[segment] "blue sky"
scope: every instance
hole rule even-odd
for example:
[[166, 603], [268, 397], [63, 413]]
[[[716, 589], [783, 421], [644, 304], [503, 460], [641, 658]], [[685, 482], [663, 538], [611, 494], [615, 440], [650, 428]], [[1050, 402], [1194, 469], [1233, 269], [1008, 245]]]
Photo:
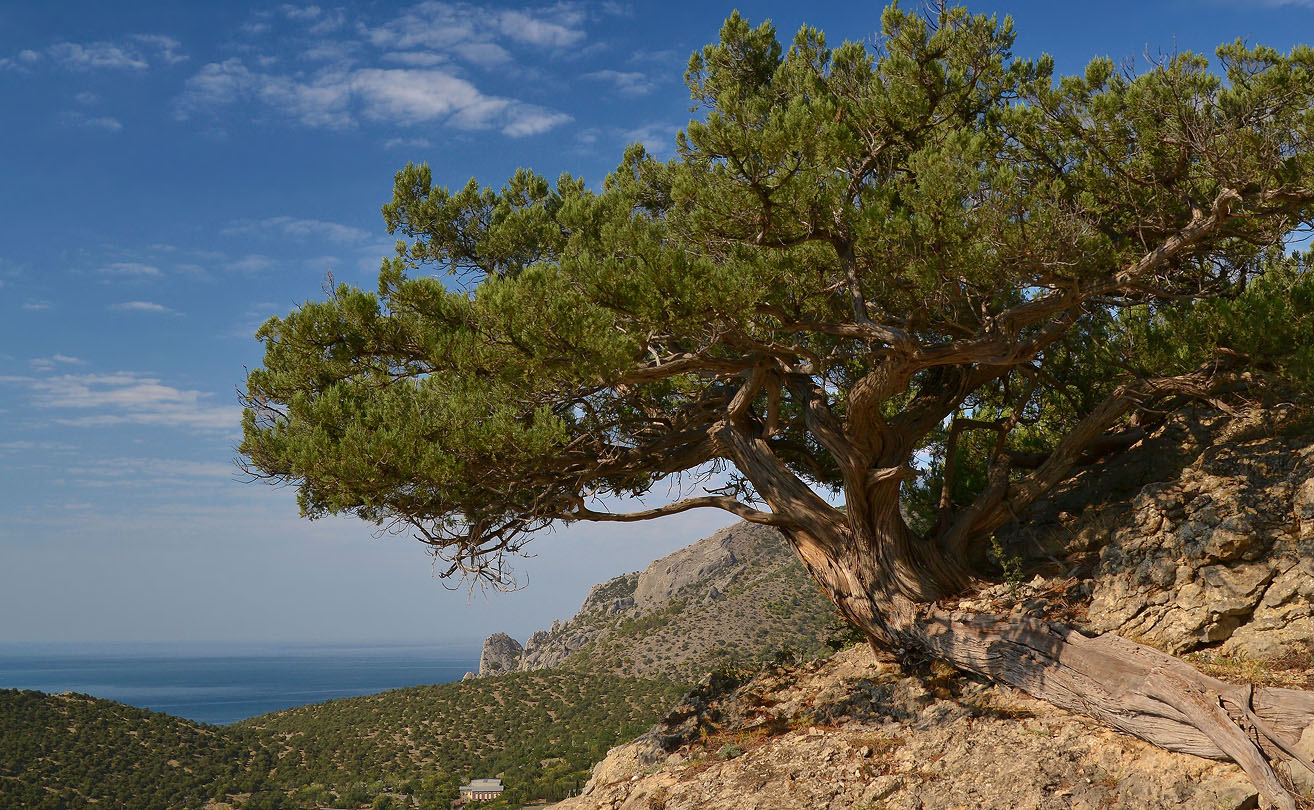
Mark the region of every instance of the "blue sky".
[[[290, 492], [241, 483], [232, 464], [239, 415], [234, 389], [262, 354], [250, 335], [262, 320], [320, 295], [326, 276], [368, 287], [391, 244], [379, 215], [396, 171], [410, 161], [429, 161], [438, 182], [458, 186], [472, 176], [496, 185], [521, 165], [554, 177], [565, 170], [597, 183], [633, 140], [666, 155], [690, 112], [681, 73], [691, 51], [712, 39], [732, 4], [575, 2], [540, 5], [457, 3], [314, 5], [7, 2], [0, 6], [0, 493], [0, 641], [169, 640], [435, 641], [476, 638], [498, 629], [520, 636], [574, 612], [590, 584], [631, 569], [730, 522], [720, 513], [693, 513], [641, 526], [576, 526], [542, 538], [518, 569], [530, 579], [525, 591], [484, 596], [443, 588], [419, 546], [402, 538], [373, 538], [370, 526], [350, 520], [301, 521]], [[1097, 54], [1144, 65], [1143, 54], [1212, 47], [1237, 37], [1287, 50], [1314, 29], [1314, 2], [971, 3], [972, 9], [1015, 16], [1018, 56], [1054, 53], [1060, 70], [1074, 73]], [[873, 39], [880, 3], [740, 3], [750, 21], [773, 18], [786, 39], [806, 20], [832, 39]]]

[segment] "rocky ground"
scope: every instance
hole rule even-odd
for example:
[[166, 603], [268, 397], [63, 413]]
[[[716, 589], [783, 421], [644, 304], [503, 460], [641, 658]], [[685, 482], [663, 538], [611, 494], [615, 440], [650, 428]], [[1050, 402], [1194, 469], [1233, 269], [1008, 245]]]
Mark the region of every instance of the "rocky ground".
[[1308, 654], [1314, 635], [1314, 430], [1309, 412], [1282, 406], [1232, 416], [1214, 413], [1178, 416], [1128, 454], [1092, 469], [1027, 512], [1001, 539], [1031, 569], [1082, 580], [1087, 605], [1076, 623], [1089, 633], [1115, 632], [1176, 654], [1206, 649], [1260, 660]]
[[[561, 810], [764, 810], [807, 808], [886, 810], [1147, 810], [1240, 810], [1256, 806], [1257, 795], [1242, 772], [1233, 765], [1165, 752], [1017, 693], [936, 669], [911, 677], [875, 660], [867, 647], [859, 645], [818, 663], [766, 672], [739, 686], [723, 676], [710, 678], [652, 732], [610, 752], [596, 767], [583, 794], [556, 806]], [[1306, 734], [1304, 748], [1314, 750], [1314, 734]]]

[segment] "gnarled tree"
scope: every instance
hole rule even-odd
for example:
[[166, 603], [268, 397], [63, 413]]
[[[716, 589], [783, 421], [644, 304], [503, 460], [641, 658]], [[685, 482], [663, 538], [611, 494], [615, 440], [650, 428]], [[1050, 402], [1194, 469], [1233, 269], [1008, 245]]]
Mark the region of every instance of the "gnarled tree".
[[[1132, 76], [1099, 59], [1082, 76], [1054, 79], [1050, 61], [1013, 58], [1011, 24], [946, 8], [925, 17], [888, 9], [875, 51], [850, 42], [830, 50], [819, 32], [804, 28], [786, 50], [772, 28], [729, 18], [717, 43], [692, 56], [686, 81], [704, 113], [678, 136], [677, 158], [663, 163], [633, 146], [599, 192], [566, 175], [554, 183], [522, 170], [502, 188], [434, 188], [428, 166], [406, 166], [383, 213], [389, 230], [406, 238], [382, 268], [376, 294], [344, 286], [261, 329], [266, 361], [248, 376], [243, 459], [256, 475], [296, 485], [305, 514], [347, 513], [412, 531], [457, 571], [498, 580], [503, 557], [553, 522], [647, 520], [703, 506], [779, 528], [840, 612], [884, 649], [915, 649], [1097, 719], [1169, 749], [1237, 761], [1277, 807], [1295, 806], [1270, 766], [1314, 719], [1314, 694], [1226, 685], [1165, 654], [1114, 636], [1093, 638], [1042, 620], [956, 612], [952, 601], [990, 576], [984, 551], [993, 533], [1087, 462], [1134, 445], [1154, 416], [1195, 398], [1224, 398], [1278, 375], [1310, 375], [1314, 286], [1304, 258], [1283, 256], [1283, 239], [1314, 216], [1314, 51], [1221, 46], [1216, 61], [1181, 53]], [[720, 486], [664, 506], [614, 514], [597, 500], [641, 497], [672, 477], [706, 474]], [[817, 493], [842, 492], [844, 509]]]

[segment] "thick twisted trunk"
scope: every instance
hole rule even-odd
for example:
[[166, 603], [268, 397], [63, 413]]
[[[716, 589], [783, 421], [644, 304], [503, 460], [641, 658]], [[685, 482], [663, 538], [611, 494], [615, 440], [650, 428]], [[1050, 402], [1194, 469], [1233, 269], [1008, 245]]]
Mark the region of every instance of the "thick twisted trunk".
[[936, 603], [955, 592], [961, 572], [930, 543], [918, 544], [896, 512], [872, 508], [858, 514], [850, 503], [847, 529], [825, 536], [789, 529], [785, 531], [811, 573], [845, 617], [864, 630], [879, 649], [898, 651], [915, 650], [1086, 716], [1169, 750], [1236, 762], [1251, 778], [1267, 806], [1295, 810], [1295, 800], [1271, 767], [1269, 759], [1301, 760], [1293, 748], [1305, 728], [1314, 723], [1314, 693], [1233, 685], [1204, 675], [1182, 660], [1111, 634], [1090, 638], [1068, 627], [1028, 618], [948, 611]]
[[915, 612], [913, 620], [901, 628], [909, 644], [963, 669], [1014, 687], [1067, 710], [1086, 715], [1167, 750], [1232, 761], [1242, 767], [1270, 806], [1292, 810], [1296, 804], [1268, 762], [1277, 758], [1300, 759], [1293, 747], [1306, 727], [1314, 723], [1314, 693], [1230, 684], [1200, 673], [1184, 661], [1110, 633], [1091, 639], [1068, 627], [1032, 619], [996, 615], [953, 613], [925, 606]]

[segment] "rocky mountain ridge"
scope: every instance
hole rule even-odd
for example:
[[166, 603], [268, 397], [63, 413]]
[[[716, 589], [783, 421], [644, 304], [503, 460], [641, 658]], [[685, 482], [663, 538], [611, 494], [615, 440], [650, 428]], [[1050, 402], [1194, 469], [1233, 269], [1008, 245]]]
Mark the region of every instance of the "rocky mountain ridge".
[[593, 587], [575, 617], [532, 634], [524, 645], [502, 632], [485, 640], [478, 676], [561, 667], [690, 678], [726, 660], [763, 660], [771, 651], [786, 648], [820, 651], [825, 626], [834, 613], [777, 531], [753, 524], [738, 523], [653, 562], [644, 571], [625, 574]]

